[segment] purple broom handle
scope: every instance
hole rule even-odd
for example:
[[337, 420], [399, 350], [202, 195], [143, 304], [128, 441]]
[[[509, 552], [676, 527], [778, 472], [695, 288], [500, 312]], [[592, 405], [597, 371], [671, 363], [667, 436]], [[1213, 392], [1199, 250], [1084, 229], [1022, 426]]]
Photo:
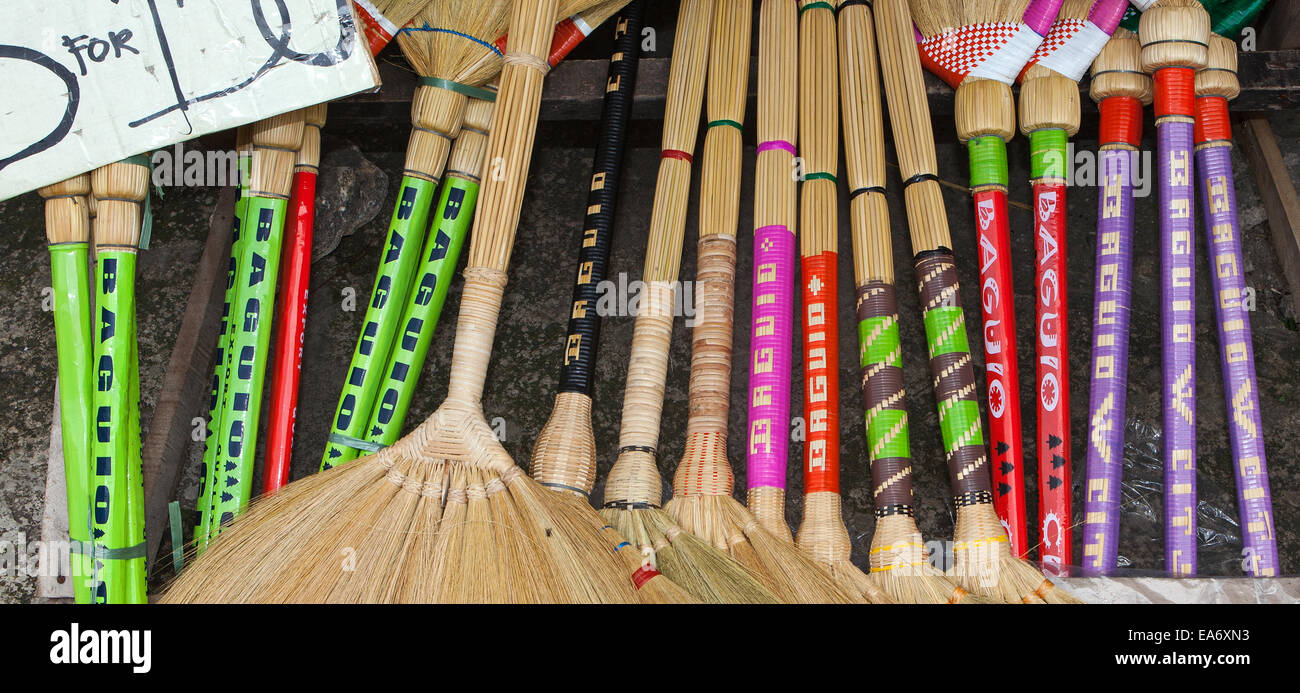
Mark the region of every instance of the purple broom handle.
[[794, 286], [797, 281], [795, 261], [795, 235], [782, 224], [757, 228], [754, 233], [754, 263], [749, 382], [748, 425], [746, 464], [747, 488], [773, 487], [784, 489], [786, 484], [793, 349]]
[[1237, 497], [1243, 544], [1243, 569], [1252, 576], [1276, 576], [1279, 568], [1269, 483], [1266, 465], [1249, 315], [1241, 303], [1245, 293], [1244, 268], [1231, 159], [1231, 147], [1225, 142], [1202, 147], [1196, 154], [1197, 172], [1203, 194], [1206, 239], [1211, 269], [1212, 301], [1214, 305], [1220, 345], [1221, 365], [1229, 421], [1228, 425], [1237, 485]]

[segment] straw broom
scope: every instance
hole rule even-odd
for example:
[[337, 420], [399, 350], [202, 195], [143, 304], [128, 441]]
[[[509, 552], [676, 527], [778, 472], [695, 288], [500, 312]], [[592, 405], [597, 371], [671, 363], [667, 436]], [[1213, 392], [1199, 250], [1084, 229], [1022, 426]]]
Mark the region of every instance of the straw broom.
[[218, 476], [217, 459], [221, 449], [222, 415], [226, 384], [233, 364], [231, 347], [235, 323], [232, 316], [232, 307], [236, 298], [235, 288], [243, 246], [241, 231], [248, 204], [248, 191], [252, 146], [249, 126], [243, 126], [237, 129], [238, 182], [239, 190], [233, 214], [234, 226], [217, 346], [214, 355], [214, 372], [209, 402], [209, 411], [204, 441], [204, 452], [200, 475], [200, 484], [196, 501], [194, 542], [197, 550], [202, 552], [210, 537], [214, 505], [214, 494]]
[[891, 122], [904, 183], [904, 193], [923, 311], [940, 425], [956, 511], [954, 558], [957, 584], [970, 592], [1008, 602], [1073, 601], [1029, 564], [1010, 553], [1007, 536], [994, 509], [972, 367], [946, 215], [938, 181], [929, 111], [913, 38], [911, 19], [905, 0], [883, 0], [876, 4], [877, 34]]
[[1068, 139], [1077, 133], [1081, 116], [1077, 82], [1118, 24], [1127, 6], [1126, 0], [1065, 0], [1059, 16], [1021, 75], [1020, 129], [1030, 140], [1035, 227], [1036, 389], [1037, 428], [1039, 557], [1045, 568], [1060, 576], [1074, 562], [1072, 550], [1070, 397], [1068, 306], [1066, 289], [1068, 247], [1066, 187]]
[[692, 355], [686, 449], [674, 478], [675, 495], [663, 509], [679, 526], [730, 555], [761, 578], [768, 589], [786, 602], [853, 602], [853, 596], [838, 589], [833, 580], [790, 541], [767, 532], [732, 495], [733, 477], [726, 450], [732, 334], [735, 253], [741, 162], [741, 135], [750, 40], [751, 8], [745, 3], [720, 3], [715, 17], [711, 42], [707, 133], [703, 163], [695, 325], [692, 334]]
[[1244, 269], [1231, 158], [1231, 133], [1227, 102], [1238, 95], [1236, 43], [1221, 36], [1211, 34], [1206, 66], [1195, 75], [1196, 107], [1196, 164], [1204, 202], [1206, 238], [1212, 260], [1211, 284], [1219, 336], [1222, 374], [1227, 405], [1232, 414], [1229, 432], [1237, 484], [1238, 511], [1243, 532], [1243, 556], [1249, 559], [1243, 564], [1246, 574], [1257, 577], [1276, 576], [1279, 564], [1275, 539], [1269, 478], [1267, 472], [1249, 315], [1239, 298], [1245, 295]]
[[482, 416], [481, 396], [530, 158], [545, 66], [542, 56], [553, 26], [554, 0], [516, 3], [510, 28], [517, 44], [506, 57], [499, 102], [492, 121], [487, 156], [502, 160], [503, 179], [489, 178], [483, 186], [482, 207], [472, 239], [447, 401], [417, 430], [383, 452], [291, 484], [257, 504], [175, 582], [164, 601], [418, 602], [477, 601], [589, 602], [687, 599], [671, 582], [640, 570], [640, 558], [620, 551], [590, 507], [561, 503], [561, 496], [546, 491], [512, 463]]
[[281, 263], [283, 268], [278, 313], [279, 319], [274, 341], [270, 409], [262, 488], [264, 493], [273, 493], [288, 482], [292, 452], [309, 284], [317, 181], [321, 151], [321, 131], [326, 121], [327, 105], [321, 104], [304, 110], [304, 129], [302, 143], [296, 157], [292, 191], [288, 208], [293, 220], [288, 242], [283, 244]]
[[803, 2], [800, 7], [799, 32], [800, 145], [805, 167], [801, 189], [801, 249], [803, 322], [804, 418], [808, 425], [803, 457], [804, 513], [796, 538], [798, 548], [830, 574], [843, 591], [874, 601], [889, 601], [888, 597], [867, 583], [865, 574], [850, 562], [850, 541], [841, 514], [839, 487], [838, 291], [838, 258], [837, 175], [839, 133], [838, 52], [835, 8], [828, 2]]
[[1088, 575], [1106, 574], [1117, 567], [1128, 364], [1134, 219], [1133, 170], [1141, 142], [1142, 109], [1152, 98], [1151, 80], [1141, 69], [1141, 48], [1136, 34], [1119, 27], [1093, 63], [1090, 93], [1100, 109], [1099, 166], [1102, 188], [1098, 203], [1097, 244], [1088, 435], [1082, 569]]
[[[562, 19], [557, 23], [547, 61], [552, 68], [556, 66], [594, 30], [629, 4], [629, 0], [609, 0]], [[504, 51], [507, 46], [508, 36], [503, 35], [494, 42], [497, 48]]]
[[993, 2], [963, 3], [953, 0], [910, 0], [912, 15], [924, 38], [919, 46], [925, 66], [956, 89], [956, 123], [959, 139], [968, 146], [980, 257], [984, 344], [993, 469], [997, 511], [1009, 533], [1013, 554], [1024, 557], [1028, 549], [1025, 522], [1022, 437], [1008, 212], [1006, 198], [1009, 183], [1006, 164], [1006, 143], [1015, 132], [1015, 115], [1011, 84], [1044, 38], [1063, 0], [997, 0]]
[[90, 514], [90, 592], [93, 603], [144, 603], [146, 599], [142, 471], [139, 453], [136, 349], [135, 273], [142, 218], [142, 204], [148, 193], [150, 167], [148, 157], [143, 155], [96, 169], [91, 174], [91, 188], [97, 201], [93, 230], [96, 255], [94, 342], [95, 379], [90, 404], [95, 429], [89, 451], [95, 462], [88, 468], [94, 512]]
[[1139, 38], [1142, 43], [1142, 69], [1154, 77], [1161, 243], [1164, 432], [1163, 443], [1166, 570], [1175, 577], [1195, 574], [1197, 557], [1196, 523], [1195, 262], [1193, 129], [1195, 70], [1206, 65], [1210, 17], [1196, 0], [1161, 0], [1141, 16]]
[[657, 569], [699, 600], [712, 603], [776, 602], [776, 598], [755, 576], [724, 554], [681, 527], [661, 508], [663, 492], [655, 457], [660, 425], [673, 320], [674, 294], [679, 273], [692, 162], [705, 86], [705, 65], [709, 50], [711, 27], [716, 24], [714, 0], [681, 0], [669, 76], [660, 161], [643, 274], [646, 286], [636, 315], [621, 422], [618, 456], [607, 480], [601, 516], [652, 560]]
[[746, 462], [746, 506], [762, 526], [774, 535], [792, 541], [785, 515], [785, 492], [789, 439], [794, 300], [797, 179], [791, 175], [797, 151], [794, 144], [798, 114], [798, 26], [797, 3], [780, 0], [766, 0], [760, 9], [758, 60], [759, 64], [753, 255], [754, 261], [749, 372]]
[[587, 499], [594, 485], [596, 470], [596, 448], [591, 416], [595, 356], [599, 340], [601, 321], [596, 311], [598, 287], [607, 275], [622, 164], [640, 55], [640, 40], [645, 1], [635, 0], [619, 18], [606, 83], [600, 134], [597, 140], [574, 287], [557, 394], [551, 414], [536, 441], [531, 461], [532, 478], [552, 490], [576, 493]]
[[[865, 408], [876, 522], [870, 553], [871, 572], [865, 575], [845, 557], [832, 566], [832, 573], [866, 582], [858, 589], [875, 601], [893, 601], [901, 603], [970, 603], [982, 600], [953, 584], [929, 564], [925, 545], [913, 518], [911, 468], [894, 279], [888, 210], [885, 198], [885, 167], [881, 91], [871, 8], [863, 4], [841, 3], [838, 18], [841, 94], [852, 231], [862, 374], [861, 386]], [[836, 494], [829, 499], [838, 505], [840, 497]], [[809, 498], [805, 514], [813, 509]]]
[[93, 391], [91, 372], [93, 340], [90, 317], [89, 257], [90, 223], [88, 197], [91, 190], [91, 176], [83, 174], [38, 190], [45, 203], [46, 232], [49, 246], [54, 303], [54, 315], [58, 365], [58, 394], [70, 541], [74, 548], [69, 557], [76, 603], [90, 603], [90, 565], [87, 552], [80, 550], [90, 542], [89, 513], [92, 502], [89, 487], [91, 437], [90, 412]]

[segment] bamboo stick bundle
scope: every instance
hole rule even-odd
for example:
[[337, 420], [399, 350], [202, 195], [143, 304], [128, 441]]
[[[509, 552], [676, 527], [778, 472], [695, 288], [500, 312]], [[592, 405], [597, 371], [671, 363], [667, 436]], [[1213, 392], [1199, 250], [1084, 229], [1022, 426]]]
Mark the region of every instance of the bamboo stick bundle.
[[695, 325], [692, 332], [692, 355], [686, 449], [674, 477], [674, 495], [663, 509], [680, 527], [730, 555], [764, 581], [770, 591], [786, 602], [842, 602], [861, 601], [838, 587], [828, 573], [806, 556], [788, 539], [768, 532], [732, 495], [734, 479], [726, 448], [734, 300], [735, 251], [740, 187], [741, 144], [749, 58], [752, 7], [740, 2], [719, 4], [713, 27], [708, 94], [708, 127], [701, 178], [701, 200]]
[[579, 251], [577, 269], [557, 393], [551, 414], [536, 441], [531, 461], [531, 475], [541, 484], [555, 491], [570, 492], [588, 499], [596, 478], [596, 447], [591, 416], [595, 356], [599, 342], [601, 320], [596, 310], [600, 284], [607, 274], [620, 179], [640, 55], [640, 38], [644, 17], [645, 1], [634, 0], [617, 19], [615, 41], [608, 68], [600, 131], [597, 141]]
[[90, 546], [90, 599], [95, 603], [145, 603], [146, 597], [143, 485], [139, 438], [135, 282], [136, 262], [151, 168], [147, 154], [96, 169], [90, 174], [91, 189], [98, 202], [93, 227], [96, 258], [95, 283], [95, 381], [90, 404], [95, 430], [89, 450], [94, 463], [88, 470], [95, 512], [89, 514]]
[[1196, 515], [1195, 273], [1194, 178], [1193, 144], [1195, 71], [1206, 64], [1210, 17], [1196, 0], [1159, 0], [1141, 17], [1139, 35], [1142, 46], [1142, 68], [1154, 77], [1162, 264], [1163, 432], [1165, 535], [1166, 571], [1175, 576], [1195, 575], [1197, 562]]
[[1024, 557], [1027, 550], [1023, 472], [1023, 453], [1008, 211], [1006, 201], [1009, 184], [1006, 162], [1006, 143], [1015, 133], [1015, 108], [1010, 86], [1042, 41], [1062, 5], [1062, 0], [998, 0], [994, 2], [964, 3], [954, 0], [911, 0], [912, 15], [921, 34], [920, 51], [924, 65], [956, 89], [956, 123], [959, 140], [968, 146], [980, 258], [987, 399], [997, 511], [1008, 531], [1013, 554]]
[[1136, 34], [1119, 27], [1093, 63], [1090, 93], [1101, 113], [1099, 174], [1102, 182], [1098, 211], [1089, 415], [1082, 567], [1085, 575], [1104, 574], [1117, 568], [1129, 346], [1134, 218], [1133, 171], [1141, 142], [1143, 105], [1152, 102], [1151, 78], [1141, 70], [1141, 47]]
[[792, 173], [797, 152], [795, 144], [798, 113], [799, 43], [797, 1], [768, 0], [761, 5], [759, 29], [759, 77], [753, 251], [754, 263], [749, 374], [746, 464], [746, 506], [762, 526], [775, 536], [792, 540], [785, 514], [785, 492], [788, 453], [793, 345], [794, 290], [796, 285], [796, 203], [798, 184]]
[[955, 580], [961, 587], [976, 594], [1010, 602], [1073, 601], [1030, 565], [1011, 553], [1007, 536], [994, 509], [980, 417], [952, 246], [938, 180], [930, 116], [914, 42], [912, 22], [905, 0], [882, 0], [876, 4], [877, 36], [891, 122], [904, 183], [904, 192], [940, 424], [957, 516], [953, 548]]
[[94, 339], [91, 327], [89, 240], [91, 232], [88, 197], [91, 191], [91, 174], [83, 174], [38, 190], [45, 203], [46, 232], [49, 245], [58, 369], [58, 396], [70, 543], [70, 570], [76, 603], [91, 603], [91, 566], [87, 549], [90, 545], [90, 509], [93, 503], [89, 485], [91, 462], [92, 430], [89, 417], [93, 394], [91, 368]]
[[601, 515], [610, 525], [652, 559], [654, 567], [699, 600], [712, 603], [776, 602], [776, 598], [754, 575], [723, 553], [678, 525], [661, 506], [663, 490], [655, 461], [672, 329], [674, 297], [680, 266], [692, 164], [698, 132], [713, 28], [727, 27], [740, 3], [716, 3], [712, 0], [681, 0], [667, 92], [661, 153], [643, 275], [647, 287], [636, 315], [621, 422], [618, 457], [607, 479]]
[[1070, 397], [1068, 305], [1066, 287], [1068, 250], [1066, 188], [1068, 140], [1078, 132], [1080, 117], [1078, 82], [1118, 24], [1127, 6], [1126, 0], [1064, 0], [1060, 14], [1021, 75], [1020, 130], [1030, 139], [1035, 233], [1036, 385], [1036, 442], [1038, 481], [1039, 558], [1045, 569], [1061, 576], [1074, 563], [1072, 549]]
[[[260, 501], [173, 584], [164, 601], [417, 602], [540, 602], [683, 601], [689, 598], [667, 580], [641, 568], [640, 557], [618, 551], [618, 541], [589, 506], [563, 503], [560, 495], [546, 491], [514, 465], [483, 418], [481, 397], [532, 149], [546, 64], [543, 56], [554, 26], [555, 0], [515, 3], [510, 28], [516, 44], [505, 56], [500, 95], [491, 126], [487, 156], [502, 161], [503, 177], [485, 180], [470, 249], [447, 401], [420, 427], [393, 446], [354, 463], [303, 479]], [[350, 570], [339, 570], [339, 552], [347, 549], [355, 559]]]
[[[838, 30], [845, 155], [848, 175], [862, 375], [861, 387], [864, 401], [876, 520], [870, 555], [871, 570], [862, 589], [875, 601], [887, 600], [902, 603], [969, 603], [983, 600], [955, 585], [930, 565], [922, 536], [913, 518], [911, 468], [899, 332], [888, 210], [885, 195], [885, 166], [881, 90], [871, 7], [841, 3], [838, 18]], [[862, 572], [850, 565], [839, 568], [845, 573]]]
[[287, 242], [283, 244], [280, 262], [283, 268], [278, 311], [279, 318], [274, 341], [270, 407], [262, 489], [264, 493], [271, 493], [288, 483], [298, 396], [302, 348], [306, 323], [317, 180], [321, 153], [321, 132], [327, 117], [327, 104], [320, 104], [304, 110], [304, 129], [302, 142], [295, 161], [293, 187], [288, 207], [293, 223]]
[[1196, 107], [1195, 139], [1197, 172], [1202, 194], [1206, 239], [1212, 260], [1211, 285], [1219, 336], [1222, 374], [1227, 407], [1232, 413], [1229, 429], [1237, 487], [1238, 510], [1242, 529], [1244, 572], [1255, 577], [1277, 576], [1279, 566], [1258, 396], [1249, 313], [1243, 307], [1245, 261], [1242, 253], [1231, 156], [1232, 141], [1227, 102], [1238, 95], [1237, 46], [1232, 40], [1211, 34], [1205, 67], [1195, 75]]
[[[625, 7], [630, 0], [607, 0], [571, 16], [566, 16], [557, 23], [547, 63], [553, 68], [557, 65], [588, 36], [598, 27]], [[504, 51], [507, 46], [508, 36], [502, 35], [495, 43], [497, 48]]]
[[[866, 580], [866, 575], [850, 561], [851, 545], [842, 517], [839, 487], [838, 288], [838, 242], [839, 68], [836, 8], [826, 2], [805, 2], [800, 7], [799, 45], [800, 145], [805, 167], [802, 175], [800, 225], [803, 321], [804, 418], [808, 425], [803, 457], [803, 518], [795, 539], [800, 550], [825, 570], [843, 591], [873, 602], [887, 602], [891, 599]], [[865, 28], [859, 21], [854, 28], [860, 32]]]
[[223, 428], [221, 420], [230, 370], [233, 366], [232, 344], [235, 328], [232, 310], [236, 297], [236, 284], [244, 245], [242, 232], [243, 222], [247, 212], [252, 144], [249, 126], [237, 128], [238, 185], [239, 189], [233, 215], [234, 227], [217, 345], [214, 355], [214, 373], [210, 392], [209, 409], [204, 441], [204, 454], [200, 474], [200, 484], [196, 501], [194, 542], [197, 551], [202, 551], [210, 538], [217, 482], [219, 475], [217, 461], [222, 449], [221, 441]]

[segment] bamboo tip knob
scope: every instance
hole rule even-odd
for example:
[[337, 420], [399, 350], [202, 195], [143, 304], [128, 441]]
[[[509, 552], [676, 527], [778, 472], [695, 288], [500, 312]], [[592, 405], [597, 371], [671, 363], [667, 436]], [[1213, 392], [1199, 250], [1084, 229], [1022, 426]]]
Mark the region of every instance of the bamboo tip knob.
[[494, 106], [493, 102], [477, 99], [469, 99], [465, 109], [463, 126], [477, 130], [486, 131], [490, 128]]
[[1239, 96], [1240, 88], [1237, 72], [1237, 47], [1235, 41], [1212, 33], [1209, 43], [1207, 65], [1195, 75], [1195, 89], [1198, 96], [1221, 96], [1231, 100]]
[[1027, 135], [1038, 130], [1049, 129], [1063, 129], [1070, 136], [1077, 134], [1080, 126], [1081, 110], [1077, 83], [1055, 71], [1035, 65], [1026, 75], [1020, 91], [1020, 106], [1021, 132]]
[[101, 200], [109, 198], [141, 202], [147, 197], [150, 174], [150, 166], [135, 163], [117, 162], [99, 168], [91, 173], [91, 182], [94, 195]]
[[323, 103], [303, 109], [305, 126], [313, 126], [317, 128], [323, 128], [326, 124], [328, 107], [327, 103]]
[[412, 125], [417, 128], [435, 131], [454, 139], [458, 134], [465, 115], [468, 99], [465, 95], [442, 88], [423, 85], [416, 90], [412, 103]]
[[1090, 97], [1098, 102], [1106, 98], [1118, 96], [1137, 98], [1147, 105], [1152, 101], [1152, 86], [1150, 77], [1142, 71], [1141, 46], [1137, 34], [1122, 28], [1117, 28], [1116, 32], [1103, 48], [1091, 67]]
[[1186, 67], [1196, 69], [1203, 67], [1207, 60], [1207, 49], [1210, 33], [1210, 19], [1208, 13], [1197, 0], [1162, 0], [1142, 14], [1139, 26], [1139, 37], [1142, 44], [1142, 65], [1144, 70], [1151, 72], [1167, 67]]
[[305, 127], [304, 110], [296, 110], [269, 118], [253, 123], [250, 127], [250, 137], [254, 147], [264, 147], [295, 151], [301, 146], [302, 135]]
[[304, 131], [300, 148], [296, 157], [295, 166], [300, 167], [317, 168], [320, 162], [321, 152], [321, 127], [308, 127]]
[[64, 196], [84, 196], [89, 194], [91, 189], [91, 177], [88, 172], [51, 185], [40, 188], [37, 193], [44, 198]]
[[956, 91], [956, 126], [959, 138], [963, 142], [975, 137], [996, 135], [1008, 141], [1014, 136], [1016, 125], [1014, 99], [1010, 87], [999, 81], [984, 79], [975, 79], [963, 82]]

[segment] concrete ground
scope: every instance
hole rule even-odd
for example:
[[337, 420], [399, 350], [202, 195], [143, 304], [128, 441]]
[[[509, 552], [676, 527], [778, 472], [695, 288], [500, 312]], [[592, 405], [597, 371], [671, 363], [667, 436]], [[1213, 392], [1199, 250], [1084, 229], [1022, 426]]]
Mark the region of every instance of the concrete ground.
[[[563, 124], [543, 124], [535, 154], [484, 402], [486, 416], [504, 420], [506, 449], [524, 467], [554, 399], [595, 130]], [[43, 290], [50, 282], [41, 201], [33, 192], [0, 204], [0, 307], [0, 533], [0, 542], [39, 539], [56, 368], [53, 317], [43, 309]], [[314, 264], [292, 474], [295, 479], [315, 472], [364, 311], [343, 310], [345, 290], [364, 308], [394, 199], [395, 176], [403, 157], [397, 146], [373, 151], [368, 143], [405, 140], [327, 128], [326, 155], [342, 157], [353, 140], [390, 181], [368, 180], [385, 197], [376, 215]], [[1300, 465], [1291, 453], [1300, 447], [1300, 339], [1290, 293], [1271, 246], [1266, 217], [1244, 158], [1235, 157], [1247, 280], [1258, 298], [1252, 321], [1277, 533], [1284, 575], [1300, 572]], [[1135, 574], [1159, 573], [1163, 566], [1161, 509], [1159, 263], [1154, 196], [1138, 202], [1121, 563]], [[154, 197], [155, 223], [151, 248], [142, 254], [138, 284], [142, 418], [146, 436], [218, 192], [214, 188], [167, 188], [165, 198]], [[1198, 245], [1198, 420], [1201, 575], [1240, 575], [1240, 542], [1217, 343], [1208, 288], [1204, 238]], [[927, 538], [951, 538], [953, 518], [938, 430], [897, 174], [892, 167], [890, 201], [915, 472], [917, 520]], [[864, 567], [873, 524], [858, 375], [847, 198], [840, 196], [842, 494], [856, 563]], [[1075, 522], [1082, 518], [1097, 189], [1088, 186], [1069, 193], [1071, 394]], [[625, 167], [610, 274], [640, 278], [657, 163], [658, 122], [640, 122]], [[729, 451], [738, 489], [744, 489], [744, 394], [749, 333], [754, 142], [747, 132], [740, 237]], [[598, 503], [616, 446], [633, 317], [606, 318], [596, 373], [594, 420], [600, 467], [594, 502]], [[683, 450], [688, 406], [689, 336], [680, 318], [674, 334], [658, 464], [667, 488]], [[1033, 246], [1028, 209], [1011, 208], [1021, 373], [1032, 374]], [[409, 431], [444, 398], [461, 284], [454, 282], [406, 425]], [[973, 221], [967, 192], [947, 187], [944, 195], [957, 254], [968, 327], [979, 325]], [[946, 123], [937, 126], [940, 175], [958, 185], [967, 178], [967, 157]], [[1288, 111], [1270, 117], [1293, 177], [1300, 181], [1300, 117]], [[1012, 204], [1029, 201], [1027, 140], [1019, 136], [1010, 146]], [[178, 498], [188, 521], [195, 502], [202, 443], [188, 449]], [[1022, 392], [1031, 518], [1035, 508], [1031, 380], [1024, 378]], [[800, 444], [791, 447], [787, 518], [796, 529], [800, 520]], [[35, 579], [0, 575], [0, 603], [34, 600]], [[694, 277], [698, 178], [693, 186], [682, 278]], [[350, 176], [352, 204], [376, 206]], [[1085, 127], [1076, 147], [1095, 150], [1095, 129]], [[324, 185], [323, 207], [345, 192]], [[795, 377], [794, 415], [803, 395]], [[1155, 149], [1150, 126], [1143, 148]], [[982, 354], [975, 355], [982, 387]]]

